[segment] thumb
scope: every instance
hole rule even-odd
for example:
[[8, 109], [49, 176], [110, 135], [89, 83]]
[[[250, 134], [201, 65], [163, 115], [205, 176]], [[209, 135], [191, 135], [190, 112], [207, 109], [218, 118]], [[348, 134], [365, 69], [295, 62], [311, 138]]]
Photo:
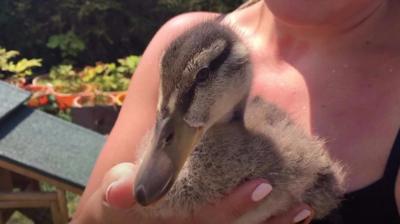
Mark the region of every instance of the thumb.
[[131, 163], [122, 163], [115, 166], [108, 171], [105, 175], [102, 184], [103, 194], [103, 198], [105, 203], [112, 207], [122, 209], [126, 209], [132, 207], [136, 203], [133, 194], [133, 185], [136, 174], [136, 166]]

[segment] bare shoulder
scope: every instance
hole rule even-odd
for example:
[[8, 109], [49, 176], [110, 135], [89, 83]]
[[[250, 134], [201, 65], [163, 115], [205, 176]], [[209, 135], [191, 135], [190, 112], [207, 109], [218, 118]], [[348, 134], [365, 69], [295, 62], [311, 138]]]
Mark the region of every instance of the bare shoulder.
[[209, 20], [214, 19], [222, 14], [218, 13], [208, 12], [188, 12], [190, 13], [186, 13], [178, 15], [174, 17], [169, 20], [161, 27], [160, 32], [167, 31], [176, 31], [180, 33], [194, 26], [199, 23]]
[[217, 17], [221, 14], [217, 13], [205, 12], [191, 12], [189, 13], [185, 13], [174, 17], [165, 23], [159, 30], [156, 34], [153, 39], [148, 46], [147, 51], [154, 47], [158, 46], [162, 49], [165, 49], [166, 45], [167, 45], [178, 36], [183, 33], [183, 32], [200, 23]]

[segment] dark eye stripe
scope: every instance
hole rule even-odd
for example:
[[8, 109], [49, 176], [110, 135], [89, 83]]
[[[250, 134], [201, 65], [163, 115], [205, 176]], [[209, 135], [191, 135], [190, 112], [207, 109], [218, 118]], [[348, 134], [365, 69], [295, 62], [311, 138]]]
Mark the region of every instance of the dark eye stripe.
[[211, 61], [209, 67], [211, 71], [215, 71], [216, 70], [225, 62], [229, 55], [231, 51], [231, 45], [229, 42], [228, 44], [219, 56], [215, 58], [215, 59]]
[[196, 84], [193, 84], [187, 92], [185, 92], [183, 96], [178, 97], [180, 100], [181, 98], [180, 107], [181, 107], [180, 110], [184, 113], [186, 113], [191, 105], [195, 94]]
[[182, 100], [180, 103], [181, 110], [184, 114], [185, 113], [187, 112], [192, 102], [194, 97], [197, 84], [207, 80], [208, 79], [211, 72], [216, 70], [220, 68], [223, 63], [225, 62], [229, 55], [231, 51], [231, 45], [229, 42], [228, 44], [218, 57], [217, 57], [213, 60], [211, 62], [208, 67], [201, 69], [199, 72], [203, 73], [204, 71], [204, 74], [197, 74], [196, 79], [196, 80], [193, 84], [189, 89], [189, 90], [185, 92], [183, 97], [177, 97]]

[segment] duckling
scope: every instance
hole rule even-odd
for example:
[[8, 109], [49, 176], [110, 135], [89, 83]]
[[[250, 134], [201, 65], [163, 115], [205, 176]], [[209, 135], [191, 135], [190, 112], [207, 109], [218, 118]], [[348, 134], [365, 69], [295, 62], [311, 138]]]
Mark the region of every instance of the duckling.
[[269, 180], [274, 189], [258, 208], [243, 215], [236, 223], [258, 223], [289, 208], [298, 202], [306, 202], [315, 209], [315, 217], [319, 219], [325, 216], [338, 205], [343, 191], [343, 174], [340, 164], [331, 159], [324, 147], [324, 142], [316, 137], [311, 137], [291, 121], [288, 115], [276, 106], [258, 97], [249, 98], [249, 93], [252, 80], [252, 68], [247, 47], [228, 25], [213, 21], [206, 21], [187, 31], [172, 42], [163, 55], [161, 62], [159, 97], [156, 123], [142, 147], [143, 153], [133, 191], [136, 199], [141, 206], [136, 209], [146, 215], [162, 217], [173, 216], [190, 217], [200, 206], [220, 200], [231, 190], [249, 179], [262, 178]]

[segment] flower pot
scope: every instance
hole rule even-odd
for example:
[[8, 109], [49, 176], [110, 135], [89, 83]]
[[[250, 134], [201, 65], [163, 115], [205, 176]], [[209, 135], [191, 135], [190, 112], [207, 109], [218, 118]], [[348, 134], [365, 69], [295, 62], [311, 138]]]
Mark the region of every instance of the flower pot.
[[92, 107], [97, 105], [102, 106], [111, 106], [115, 104], [115, 101], [113, 96], [112, 95], [104, 94], [88, 94], [84, 95], [84, 94], [75, 98], [72, 105], [74, 107], [79, 107], [77, 108], [84, 107]]
[[37, 93], [38, 92], [43, 93], [47, 93], [47, 94], [51, 93], [51, 89], [47, 86], [39, 85], [28, 84], [23, 87], [24, 89], [33, 93]]
[[75, 98], [76, 98], [82, 95], [90, 95], [90, 91], [91, 89], [89, 85], [83, 85], [83, 89], [81, 91], [72, 93], [64, 93], [60, 91], [59, 86], [54, 86], [53, 91], [54, 96], [55, 94], [56, 101], [59, 106], [60, 109], [64, 109], [72, 107], [74, 103]]
[[125, 99], [127, 92], [125, 91], [126, 92], [121, 92], [117, 95], [115, 97], [115, 101], [118, 106], [122, 106], [123, 103]]
[[16, 86], [20, 88], [24, 88], [23, 87], [26, 83], [26, 79], [24, 78], [19, 78], [11, 77], [7, 79], [6, 78], [6, 82], [12, 85]]
[[72, 107], [73, 103], [75, 98], [79, 96], [78, 94], [55, 94], [56, 101], [60, 109], [66, 109]]
[[104, 91], [100, 89], [97, 89], [98, 92], [101, 93], [113, 96], [114, 97], [115, 97], [119, 94], [123, 92], [124, 91]]
[[95, 105], [94, 100], [94, 96], [92, 95], [82, 95], [75, 97], [72, 104], [72, 107], [80, 108], [83, 107], [88, 107], [93, 106]]
[[32, 81], [32, 85], [37, 86], [47, 86], [51, 87], [52, 86], [51, 81], [48, 75], [39, 75], [41, 76], [36, 76]]
[[62, 88], [69, 87], [71, 86], [69, 85], [64, 84], [60, 84], [58, 85], [54, 85], [53, 88], [53, 92], [56, 94], [78, 94], [78, 95], [82, 93], [88, 93], [92, 92], [93, 89], [91, 85], [87, 84], [81, 84], [79, 85], [79, 89], [73, 89], [75, 90], [68, 89], [64, 89]]
[[119, 110], [120, 108], [115, 106], [114, 98], [112, 95], [101, 93], [86, 95], [82, 95], [75, 98], [71, 112], [72, 122], [93, 130], [98, 132], [102, 134], [108, 134], [111, 130], [118, 116]]
[[37, 92], [33, 94], [27, 102], [27, 106], [33, 108], [39, 107], [42, 106], [49, 104], [49, 101], [48, 94], [43, 93], [39, 92]]
[[95, 106], [91, 107], [85, 107], [79, 108], [75, 107], [71, 108], [71, 118], [73, 123], [80, 125], [84, 127], [95, 131], [102, 134], [110, 134], [111, 130], [114, 125], [119, 113], [120, 109], [119, 107], [111, 106]]

